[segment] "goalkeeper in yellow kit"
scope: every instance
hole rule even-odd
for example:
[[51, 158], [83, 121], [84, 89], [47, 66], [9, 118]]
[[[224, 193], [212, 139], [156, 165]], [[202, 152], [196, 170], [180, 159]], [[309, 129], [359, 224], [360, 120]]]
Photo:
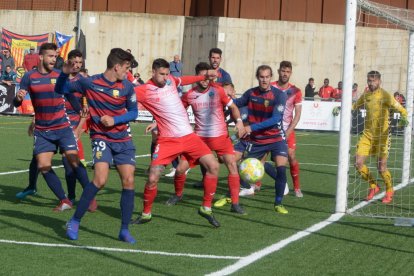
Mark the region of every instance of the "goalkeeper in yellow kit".
[[377, 167], [386, 187], [386, 192], [382, 202], [386, 204], [391, 203], [394, 193], [391, 175], [387, 167], [387, 162], [390, 145], [390, 121], [389, 123], [390, 110], [395, 110], [401, 114], [400, 124], [404, 126], [408, 125], [407, 116], [407, 111], [396, 101], [392, 95], [380, 87], [381, 83], [381, 74], [377, 71], [370, 71], [367, 75], [367, 80], [368, 88], [354, 104], [352, 109], [362, 108], [366, 109], [365, 125], [363, 133], [357, 145], [355, 166], [362, 178], [369, 182], [369, 190], [366, 200], [371, 200], [380, 190], [375, 178], [371, 174], [365, 163], [367, 156], [377, 156], [378, 160]]

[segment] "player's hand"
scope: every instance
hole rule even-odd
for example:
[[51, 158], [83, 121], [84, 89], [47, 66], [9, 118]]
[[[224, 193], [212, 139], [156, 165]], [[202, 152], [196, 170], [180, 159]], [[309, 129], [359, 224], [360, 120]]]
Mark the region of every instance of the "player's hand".
[[16, 96], [20, 103], [21, 102], [24, 100], [24, 99], [27, 93], [27, 91], [23, 89], [20, 89], [17, 94]]
[[236, 124], [234, 130], [237, 131], [237, 137], [244, 137], [246, 134], [246, 130], [244, 126], [242, 121], [236, 121]]
[[114, 118], [108, 115], [105, 115], [101, 117], [100, 120], [103, 125], [107, 127], [111, 127], [114, 126]]
[[292, 132], [292, 131], [289, 127], [285, 132], [286, 139], [289, 137]]
[[152, 131], [157, 127], [157, 123], [155, 122], [154, 122], [150, 124], [146, 127], [145, 132], [147, 134]]
[[409, 123], [407, 117], [405, 116], [401, 116], [401, 117], [398, 124], [400, 127], [407, 127]]
[[213, 79], [217, 78], [217, 71], [212, 69], [208, 70], [207, 71], [206, 76], [205, 74], [206, 79], [211, 80], [215, 80]]
[[243, 138], [244, 138], [250, 135], [252, 131], [250, 126], [248, 125], [246, 126], [244, 126], [245, 132], [246, 133], [242, 136], [240, 137]]
[[232, 85], [231, 84], [227, 84], [223, 86], [223, 88], [228, 96], [233, 99], [236, 98], [236, 92]]
[[63, 65], [62, 70], [63, 73], [68, 74], [77, 73], [75, 67], [75, 63], [71, 62], [70, 60], [66, 60]]

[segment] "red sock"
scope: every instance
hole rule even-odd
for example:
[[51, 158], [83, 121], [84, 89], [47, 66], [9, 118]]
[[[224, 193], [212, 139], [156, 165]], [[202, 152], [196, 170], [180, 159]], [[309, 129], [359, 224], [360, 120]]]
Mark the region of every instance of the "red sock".
[[203, 179], [204, 189], [203, 206], [211, 208], [213, 199], [215, 194], [218, 180], [218, 178], [219, 177], [208, 174], [206, 174]]
[[85, 160], [84, 149], [83, 150], [83, 145], [80, 139], [77, 140], [78, 151], [79, 159], [81, 160]]
[[261, 187], [262, 183], [263, 182], [259, 181], [255, 183], [255, 186], [260, 187]]
[[157, 187], [150, 188], [146, 186], [145, 185], [144, 195], [143, 206], [144, 204], [143, 213], [149, 214], [150, 212], [151, 214], [152, 205], [157, 194]]
[[293, 182], [294, 189], [296, 190], [300, 189], [299, 174], [299, 163], [297, 162], [290, 164], [290, 172]]
[[240, 181], [240, 178], [238, 174], [229, 174], [228, 177], [228, 184], [232, 202], [232, 204], [238, 204], [239, 200]]
[[185, 173], [181, 175], [177, 175], [177, 173], [174, 177], [174, 181], [175, 193], [177, 196], [182, 196], [184, 188], [186, 178], [186, 174]]

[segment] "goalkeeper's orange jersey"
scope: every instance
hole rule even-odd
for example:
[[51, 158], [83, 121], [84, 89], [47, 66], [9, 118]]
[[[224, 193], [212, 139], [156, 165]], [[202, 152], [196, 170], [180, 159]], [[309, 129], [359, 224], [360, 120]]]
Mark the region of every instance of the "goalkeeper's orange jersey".
[[393, 96], [382, 88], [378, 88], [378, 89], [372, 92], [370, 90], [366, 90], [357, 101], [353, 104], [353, 109], [360, 108], [366, 108], [366, 113], [364, 130], [364, 134], [371, 138], [377, 139], [379, 138], [388, 136], [390, 120], [390, 110], [400, 112], [403, 117], [407, 117], [407, 111], [395, 100]]

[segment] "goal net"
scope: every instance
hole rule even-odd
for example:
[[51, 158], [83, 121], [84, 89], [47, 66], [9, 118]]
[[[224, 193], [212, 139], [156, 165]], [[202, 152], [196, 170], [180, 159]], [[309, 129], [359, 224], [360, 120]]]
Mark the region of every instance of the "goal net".
[[[354, 91], [353, 102], [360, 97], [365, 97], [363, 92], [367, 89], [367, 73], [374, 70], [381, 73], [381, 87], [403, 104], [412, 115], [412, 93], [411, 89], [413, 80], [407, 77], [410, 67], [410, 32], [414, 30], [414, 11], [380, 4], [373, 1], [357, 0], [358, 7], [356, 19], [354, 70], [354, 82], [358, 84], [358, 90]], [[369, 128], [372, 122], [368, 122], [365, 106], [362, 106], [358, 109], [353, 111], [351, 138], [349, 177], [347, 203], [348, 212], [356, 215], [389, 218], [414, 217], [414, 187], [411, 183], [411, 179], [414, 175], [410, 167], [410, 161], [413, 156], [411, 142], [411, 122], [408, 130], [399, 126], [400, 114], [395, 110], [390, 110], [390, 115], [388, 119], [389, 131], [373, 131], [373, 139], [380, 148], [388, 148], [388, 159], [387, 166], [392, 178], [392, 182], [394, 186], [394, 194], [393, 201], [387, 205], [382, 202], [386, 190], [383, 178], [378, 171], [378, 156], [368, 156], [365, 162], [372, 176], [380, 188], [380, 192], [371, 200], [367, 201], [366, 198], [370, 187], [367, 181], [363, 180], [358, 172], [354, 167], [355, 162], [356, 148], [365, 127]], [[372, 120], [380, 119], [375, 116]]]

